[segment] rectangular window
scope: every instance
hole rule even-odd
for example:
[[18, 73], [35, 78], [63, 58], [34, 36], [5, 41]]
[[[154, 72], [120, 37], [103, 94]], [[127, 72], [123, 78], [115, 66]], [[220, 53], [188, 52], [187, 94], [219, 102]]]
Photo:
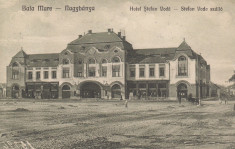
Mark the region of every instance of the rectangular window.
[[166, 88], [166, 83], [159, 83], [158, 86], [158, 88]]
[[130, 68], [130, 77], [135, 77], [135, 68]]
[[141, 67], [139, 69], [139, 77], [145, 77], [145, 68]]
[[156, 88], [156, 84], [154, 83], [149, 83], [149, 88]]
[[107, 66], [102, 66], [102, 77], [106, 77], [107, 75]]
[[70, 76], [70, 69], [68, 68], [63, 68], [63, 78], [69, 78]]
[[44, 71], [44, 79], [48, 79], [48, 75], [49, 77], [48, 72], [48, 71]]
[[186, 64], [181, 64], [179, 63], [178, 71], [178, 75], [181, 76], [187, 76], [187, 69]]
[[140, 83], [139, 86], [139, 88], [146, 88], [146, 84], [144, 83]]
[[19, 79], [19, 71], [17, 70], [13, 70], [12, 75], [12, 79]]
[[30, 72], [32, 71], [28, 72], [28, 80], [32, 80], [33, 76], [32, 72]]
[[120, 77], [120, 65], [114, 65], [112, 68], [112, 76], [115, 77]]
[[89, 67], [89, 77], [95, 77], [96, 75], [96, 68], [94, 67]]
[[160, 74], [159, 76], [163, 77], [164, 75], [165, 77], [165, 68], [163, 67], [158, 68], [161, 70], [159, 70]]
[[150, 77], [154, 77], [155, 75], [155, 68], [149, 68], [149, 75]]
[[159, 75], [160, 77], [164, 77], [165, 75], [165, 64], [160, 64], [159, 67]]
[[83, 74], [80, 70], [78, 73], [78, 77], [83, 77]]
[[40, 78], [40, 73], [42, 72], [38, 71], [36, 73], [36, 79], [39, 80]]
[[56, 71], [52, 71], [52, 79], [56, 79], [57, 77], [57, 72]]

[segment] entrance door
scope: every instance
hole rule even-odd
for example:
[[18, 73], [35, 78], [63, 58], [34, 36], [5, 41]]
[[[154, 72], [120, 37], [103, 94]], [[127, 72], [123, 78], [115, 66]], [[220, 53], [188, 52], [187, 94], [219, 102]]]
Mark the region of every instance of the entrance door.
[[188, 94], [187, 85], [182, 83], [178, 85], [177, 90], [177, 96], [179, 99], [179, 97], [187, 99]]
[[14, 85], [12, 88], [12, 98], [19, 98], [19, 86], [18, 85]]
[[101, 98], [101, 90], [100, 86], [95, 83], [91, 82], [86, 82], [88, 83], [84, 83], [81, 87], [81, 97], [84, 98]]
[[121, 98], [121, 89], [120, 85], [116, 84], [114, 85], [113, 85], [111, 89], [112, 91], [112, 98]]
[[65, 84], [62, 88], [62, 98], [70, 98], [71, 95], [70, 86], [66, 85]]

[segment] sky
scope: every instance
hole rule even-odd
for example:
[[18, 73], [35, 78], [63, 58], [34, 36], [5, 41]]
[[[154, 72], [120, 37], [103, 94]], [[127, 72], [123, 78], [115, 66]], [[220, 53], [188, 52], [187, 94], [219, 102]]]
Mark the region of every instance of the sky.
[[[194, 51], [203, 56], [211, 66], [211, 80], [215, 83], [226, 85], [226, 81], [232, 76], [235, 68], [235, 1], [231, 0], [176, 0], [172, 1], [168, 0], [118, 0], [114, 1], [108, 0], [20, 0], [14, 0], [8, 1], [4, 0], [0, 0], [0, 72], [0, 82], [6, 82], [6, 66], [10, 64], [11, 59], [22, 47], [27, 54], [42, 53], [58, 53], [65, 49], [68, 43], [74, 40], [81, 34], [87, 33], [88, 29], [94, 32], [103, 32], [110, 28], [117, 32], [121, 30], [125, 30], [126, 38], [133, 46], [135, 49], [142, 48], [151, 48], [178, 47], [184, 38]], [[48, 12], [42, 12], [34, 11], [30, 12], [22, 11], [22, 5], [31, 6], [35, 6], [35, 10], [38, 5], [58, 7], [63, 9]], [[171, 7], [171, 12], [154, 11], [150, 12], [136, 12], [130, 11], [130, 6], [137, 7], [151, 6], [159, 9], [160, 6]], [[213, 12], [209, 11], [205, 12], [193, 11], [184, 12], [180, 11], [181, 6], [198, 8], [198, 6], [211, 8], [212, 7], [222, 7], [224, 11]], [[96, 11], [88, 12], [76, 12], [64, 11], [64, 5], [75, 6], [94, 6]]]

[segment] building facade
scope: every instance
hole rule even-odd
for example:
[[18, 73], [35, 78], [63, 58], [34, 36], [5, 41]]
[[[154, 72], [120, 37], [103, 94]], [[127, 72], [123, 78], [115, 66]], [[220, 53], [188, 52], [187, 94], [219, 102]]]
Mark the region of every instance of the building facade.
[[202, 56], [194, 52], [188, 44], [184, 41], [177, 47], [173, 48], [137, 49], [133, 49], [132, 45], [127, 41], [125, 36], [122, 36], [120, 32], [116, 34], [111, 28], [106, 32], [94, 33], [90, 30], [83, 36], [81, 35], [76, 39], [68, 44], [66, 48], [61, 53], [43, 54], [27, 54], [22, 50], [17, 53], [12, 59], [7, 69], [7, 96], [11, 98], [37, 98], [42, 99], [55, 98], [100, 98], [109, 99], [132, 98], [141, 99], [169, 98], [176, 99], [179, 95], [186, 98], [190, 93], [194, 97], [200, 97], [202, 98], [210, 96], [210, 67]]

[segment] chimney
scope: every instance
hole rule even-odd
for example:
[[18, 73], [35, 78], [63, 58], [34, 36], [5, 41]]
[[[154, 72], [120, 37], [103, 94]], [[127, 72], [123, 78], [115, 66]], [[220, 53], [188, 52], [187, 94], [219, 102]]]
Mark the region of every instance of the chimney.
[[109, 28], [108, 31], [109, 32], [113, 32], [113, 29]]
[[88, 33], [91, 34], [92, 32], [92, 30], [88, 30]]
[[121, 32], [118, 32], [118, 37], [122, 38], [121, 37]]
[[80, 38], [83, 36], [81, 35], [77, 36]]
[[124, 36], [121, 38], [125, 41], [126, 40], [126, 36]]

